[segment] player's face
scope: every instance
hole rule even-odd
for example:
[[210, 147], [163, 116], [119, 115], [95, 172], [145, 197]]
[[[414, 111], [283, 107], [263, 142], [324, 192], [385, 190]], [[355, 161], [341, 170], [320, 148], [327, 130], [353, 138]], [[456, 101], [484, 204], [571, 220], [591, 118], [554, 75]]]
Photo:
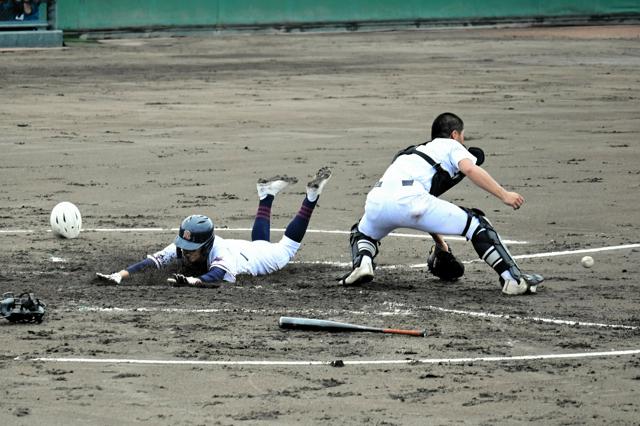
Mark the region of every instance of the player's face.
[[195, 264], [200, 262], [204, 260], [204, 257], [200, 248], [196, 250], [191, 251], [185, 250], [183, 250], [183, 253], [184, 257], [188, 264]]

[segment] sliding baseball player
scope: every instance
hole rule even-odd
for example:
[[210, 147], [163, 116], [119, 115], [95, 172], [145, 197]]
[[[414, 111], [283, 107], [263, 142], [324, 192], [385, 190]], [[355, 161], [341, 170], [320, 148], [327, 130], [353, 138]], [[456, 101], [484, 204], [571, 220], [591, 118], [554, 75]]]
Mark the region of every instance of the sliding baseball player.
[[234, 282], [239, 274], [249, 274], [255, 276], [268, 274], [283, 269], [295, 255], [300, 247], [312, 214], [325, 185], [331, 177], [331, 170], [324, 166], [307, 185], [305, 198], [297, 214], [289, 224], [281, 240], [275, 243], [270, 242], [270, 229], [271, 209], [275, 196], [290, 184], [297, 182], [296, 178], [281, 176], [259, 180], [257, 184], [259, 203], [252, 230], [252, 241], [232, 239], [224, 239], [215, 235], [213, 222], [209, 217], [201, 215], [192, 215], [182, 221], [178, 234], [172, 244], [140, 261], [118, 272], [107, 274], [97, 273], [98, 278], [118, 285], [133, 274], [149, 268], [162, 268], [175, 262], [180, 262], [185, 266], [202, 271], [198, 276], [187, 276], [175, 273], [168, 281], [176, 286], [202, 286], [223, 281]]

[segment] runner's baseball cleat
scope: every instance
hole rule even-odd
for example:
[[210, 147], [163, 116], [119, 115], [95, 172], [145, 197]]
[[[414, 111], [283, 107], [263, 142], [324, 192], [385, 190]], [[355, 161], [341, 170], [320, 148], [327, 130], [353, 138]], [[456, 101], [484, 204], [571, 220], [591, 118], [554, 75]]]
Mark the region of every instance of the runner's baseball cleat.
[[323, 188], [331, 177], [333, 171], [328, 167], [322, 167], [317, 173], [314, 179], [308, 182], [306, 190], [308, 200], [312, 202], [316, 201], [318, 197], [322, 192]]
[[294, 177], [291, 177], [284, 175], [280, 176], [276, 176], [269, 178], [262, 178], [258, 180], [257, 185], [257, 189], [260, 200], [264, 199], [269, 195], [275, 196], [286, 187], [290, 184], [294, 184], [297, 183], [298, 179]]

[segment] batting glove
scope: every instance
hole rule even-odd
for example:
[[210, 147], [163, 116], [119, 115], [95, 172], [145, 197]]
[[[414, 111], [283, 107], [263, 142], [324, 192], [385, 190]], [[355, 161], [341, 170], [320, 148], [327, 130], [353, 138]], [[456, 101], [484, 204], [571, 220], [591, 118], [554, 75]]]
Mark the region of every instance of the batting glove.
[[180, 274], [172, 274], [174, 275], [166, 280], [173, 286], [196, 286], [202, 284], [202, 282], [200, 279], [193, 277], [188, 277], [184, 275]]
[[116, 284], [120, 284], [122, 280], [122, 276], [118, 273], [107, 274], [97, 273], [95, 274], [101, 279]]

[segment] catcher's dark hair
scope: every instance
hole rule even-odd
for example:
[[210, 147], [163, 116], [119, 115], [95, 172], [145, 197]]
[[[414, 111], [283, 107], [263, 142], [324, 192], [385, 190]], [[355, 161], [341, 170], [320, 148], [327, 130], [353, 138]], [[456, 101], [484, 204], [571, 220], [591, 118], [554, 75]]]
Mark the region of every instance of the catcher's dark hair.
[[456, 130], [461, 133], [464, 128], [464, 124], [461, 118], [454, 114], [449, 112], [446, 112], [439, 115], [433, 122], [431, 130], [431, 139], [440, 138], [450, 138], [453, 131]]

